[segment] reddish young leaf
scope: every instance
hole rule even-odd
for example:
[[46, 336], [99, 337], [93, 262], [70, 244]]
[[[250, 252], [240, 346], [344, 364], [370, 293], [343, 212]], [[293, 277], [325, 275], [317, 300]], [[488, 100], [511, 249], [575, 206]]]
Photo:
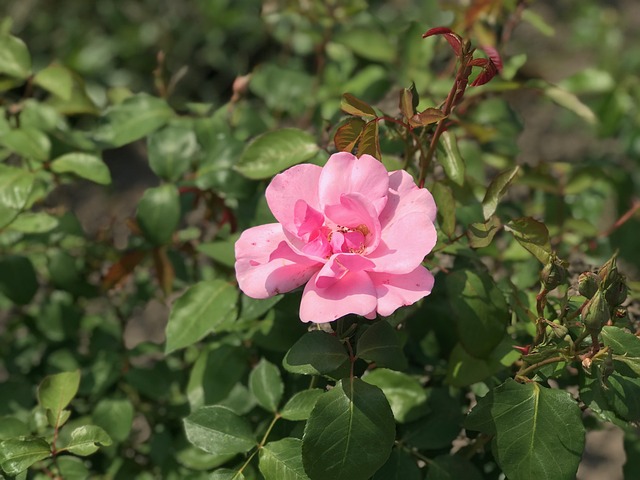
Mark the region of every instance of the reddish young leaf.
[[366, 122], [360, 118], [352, 117], [350, 119], [337, 129], [334, 138], [334, 143], [338, 151], [347, 152], [351, 152], [355, 146], [361, 135]]
[[109, 290], [119, 284], [130, 275], [137, 266], [144, 258], [147, 252], [140, 250], [135, 250], [124, 253], [118, 262], [114, 263], [103, 277], [102, 282], [102, 288], [105, 290]]
[[341, 105], [341, 109], [346, 113], [357, 116], [362, 117], [377, 117], [375, 110], [369, 105], [365, 102], [348, 93], [344, 93], [342, 98]]
[[379, 142], [379, 129], [377, 121], [369, 121], [365, 126], [359, 141], [357, 156], [359, 157], [364, 154], [369, 154], [381, 161], [381, 154]]
[[494, 64], [489, 60], [481, 73], [471, 84], [472, 87], [483, 85], [489, 82], [498, 72], [498, 70]]
[[462, 38], [457, 34], [450, 29], [446, 27], [436, 27], [429, 30], [424, 34], [423, 34], [422, 38], [426, 38], [435, 35], [443, 35], [450, 45], [455, 52], [456, 56], [460, 57], [462, 53]]
[[487, 55], [493, 64], [494, 64], [498, 71], [502, 71], [503, 63], [500, 55], [497, 50], [493, 47], [489, 46], [480, 47]]
[[427, 108], [427, 109], [419, 113], [412, 116], [409, 120], [410, 125], [415, 127], [420, 126], [424, 126], [436, 123], [445, 117], [444, 113], [440, 109], [436, 108]]

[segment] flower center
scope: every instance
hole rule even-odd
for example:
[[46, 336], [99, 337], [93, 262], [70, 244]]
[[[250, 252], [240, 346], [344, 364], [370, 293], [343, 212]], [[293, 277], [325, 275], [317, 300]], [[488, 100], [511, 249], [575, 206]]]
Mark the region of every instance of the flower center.
[[331, 247], [331, 253], [355, 253], [362, 254], [365, 249], [365, 239], [369, 231], [368, 226], [361, 224], [354, 228], [337, 225], [335, 229], [328, 234], [327, 239]]

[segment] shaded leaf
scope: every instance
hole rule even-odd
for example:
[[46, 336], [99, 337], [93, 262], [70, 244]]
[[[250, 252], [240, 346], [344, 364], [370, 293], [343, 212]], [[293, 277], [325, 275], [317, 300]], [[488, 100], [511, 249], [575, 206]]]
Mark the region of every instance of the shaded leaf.
[[275, 131], [267, 132], [255, 138], [245, 149], [235, 167], [241, 174], [250, 179], [263, 179], [268, 178], [292, 166], [309, 160], [319, 151], [313, 136], [302, 130], [291, 128], [285, 128]]
[[99, 156], [85, 153], [75, 152], [62, 155], [53, 160], [50, 167], [53, 172], [58, 173], [71, 173], [79, 177], [104, 185], [109, 185], [111, 182], [111, 175], [109, 169], [104, 162]]
[[141, 250], [134, 250], [123, 253], [121, 257], [117, 262], [110, 266], [102, 280], [102, 288], [108, 290], [116, 286], [129, 276], [145, 257], [148, 252]]
[[45, 212], [21, 212], [9, 226], [11, 230], [29, 234], [49, 232], [58, 226], [59, 222], [58, 218]]
[[395, 437], [395, 425], [391, 409], [383, 393], [380, 389], [357, 378], [340, 380], [333, 389], [326, 393], [318, 400], [306, 424], [302, 446], [303, 463], [307, 474], [311, 479], [358, 480], [366, 480], [385, 463], [391, 452]]
[[239, 292], [231, 284], [218, 279], [198, 283], [189, 288], [182, 296], [177, 299], [172, 308], [166, 330], [166, 336], [167, 340], [165, 350], [166, 354], [188, 346], [200, 340], [206, 335], [234, 322], [237, 315], [235, 310]]
[[320, 375], [332, 373], [348, 362], [349, 358], [347, 353], [341, 342], [334, 336], [322, 331], [312, 331], [302, 336], [290, 349], [283, 360], [283, 367], [290, 372], [308, 375]]
[[379, 142], [379, 129], [378, 122], [374, 121], [370, 121], [365, 126], [359, 141], [357, 149], [357, 156], [359, 157], [365, 154], [371, 155], [380, 161], [382, 157]]
[[165, 100], [142, 93], [128, 97], [123, 102], [108, 108], [102, 119], [102, 125], [94, 131], [94, 140], [105, 145], [106, 147], [115, 148], [131, 143], [144, 137], [166, 124], [170, 118], [174, 116], [174, 113]]
[[284, 391], [284, 385], [281, 378], [280, 373], [277, 367], [263, 358], [252, 371], [249, 376], [249, 386], [250, 390], [255, 397], [259, 405], [272, 412], [276, 412]]
[[409, 118], [409, 122], [412, 126], [416, 127], [421, 126], [426, 126], [431, 124], [436, 123], [445, 118], [444, 114], [440, 109], [436, 108], [428, 108], [423, 111], [417, 114], [413, 115]]
[[201, 407], [184, 419], [185, 432], [188, 440], [197, 447], [209, 453], [218, 455], [243, 453], [254, 447], [256, 443], [252, 428], [246, 419], [237, 415], [228, 408], [217, 405]]
[[469, 240], [469, 246], [472, 248], [479, 248], [488, 247], [501, 226], [501, 222], [496, 216], [492, 216], [485, 222], [479, 222], [470, 224], [466, 232]]
[[544, 265], [548, 264], [551, 253], [551, 248], [549, 238], [549, 233], [546, 226], [542, 223], [530, 217], [522, 217], [513, 220], [505, 225], [505, 230], [511, 232], [519, 243], [540, 261]]
[[348, 120], [342, 125], [337, 130], [334, 137], [334, 143], [338, 151], [347, 152], [351, 152], [360, 138], [365, 125], [365, 121], [357, 117], [353, 117]]
[[483, 476], [471, 462], [463, 457], [458, 455], [440, 455], [432, 460], [429, 464], [426, 480], [482, 480]]
[[26, 257], [15, 255], [4, 255], [0, 260], [0, 292], [13, 302], [20, 305], [27, 305], [32, 299], [36, 293], [39, 287], [35, 269], [31, 261]]
[[375, 110], [369, 105], [365, 102], [357, 98], [353, 95], [349, 93], [345, 93], [342, 97], [341, 104], [341, 109], [346, 113], [357, 116], [362, 117], [369, 118], [373, 118], [377, 116]]
[[316, 388], [295, 393], [286, 403], [280, 413], [283, 419], [294, 421], [307, 420], [317, 401], [323, 393], [323, 390]]
[[180, 220], [181, 209], [178, 189], [173, 184], [167, 184], [157, 187], [148, 188], [144, 193], [138, 204], [136, 214], [136, 218], [139, 226], [146, 239], [155, 245], [159, 246], [169, 243], [176, 228]]
[[381, 320], [369, 326], [364, 331], [358, 339], [356, 347], [356, 353], [358, 357], [370, 362], [374, 362], [377, 367], [385, 367], [397, 370], [404, 370], [407, 366], [407, 361], [395, 330], [388, 322]]
[[194, 131], [186, 126], [178, 125], [169, 125], [149, 135], [147, 139], [149, 165], [155, 174], [168, 181], [177, 181], [190, 167], [192, 162], [200, 148]]
[[118, 442], [124, 441], [128, 438], [132, 428], [134, 413], [134, 408], [131, 402], [126, 399], [122, 399], [104, 398], [93, 408], [92, 417], [95, 424], [100, 427], [114, 440]]
[[442, 231], [447, 237], [452, 238], [455, 233], [456, 218], [455, 214], [456, 210], [456, 205], [452, 190], [448, 186], [441, 182], [438, 182], [433, 185], [432, 191], [437, 207], [437, 215], [440, 227]]
[[465, 428], [477, 430], [490, 435], [495, 435], [494, 444], [492, 449], [497, 462], [508, 478], [515, 480], [558, 480], [575, 478], [576, 473], [585, 444], [585, 431], [582, 421], [580, 408], [568, 392], [543, 387], [535, 382], [520, 384], [508, 378], [505, 383], [492, 390], [484, 397], [480, 399], [465, 421]]
[[501, 292], [488, 274], [481, 271], [475, 271], [474, 270], [456, 270], [446, 277], [446, 286], [450, 304], [455, 315], [459, 340], [468, 353], [479, 358], [486, 358], [503, 339], [510, 316], [506, 302]]
[[301, 453], [302, 449], [302, 440], [295, 438], [285, 438], [274, 442], [269, 442], [260, 450], [259, 459], [259, 468], [266, 480], [309, 480], [303, 466]]
[[482, 206], [484, 218], [486, 221], [490, 219], [496, 211], [499, 200], [506, 192], [509, 186], [518, 173], [520, 168], [516, 166], [502, 172], [493, 179], [488, 187], [482, 202]]
[[427, 399], [425, 390], [418, 380], [405, 373], [381, 368], [376, 368], [363, 377], [364, 381], [381, 389], [385, 395], [392, 409], [395, 420], [400, 423], [404, 423], [415, 419], [419, 414], [424, 412], [424, 405]]
[[443, 167], [448, 178], [455, 183], [460, 186], [464, 185], [465, 169], [465, 165], [458, 148], [456, 138], [451, 132], [444, 131], [441, 136], [438, 145], [438, 160]]

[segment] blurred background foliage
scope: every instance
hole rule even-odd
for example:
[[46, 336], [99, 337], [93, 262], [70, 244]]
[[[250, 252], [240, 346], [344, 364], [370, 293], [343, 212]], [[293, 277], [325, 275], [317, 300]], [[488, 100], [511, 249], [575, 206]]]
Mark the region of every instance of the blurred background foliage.
[[[109, 432], [116, 443], [92, 458], [96, 469], [117, 478], [130, 478], [145, 470], [171, 478], [186, 478], [228, 462], [187, 445], [181, 421], [198, 402], [226, 403], [264, 427], [265, 415], [256, 414], [244, 384], [250, 360], [242, 342], [276, 363], [306, 328], [295, 322], [299, 300], [294, 293], [263, 308], [244, 297], [235, 337], [222, 335], [200, 350], [191, 346], [183, 356], [163, 356], [164, 328], [168, 314], [166, 299], [199, 280], [232, 279], [234, 230], [270, 221], [262, 196], [265, 182], [247, 179], [234, 169], [249, 138], [284, 126], [309, 130], [323, 149], [333, 150], [333, 134], [343, 118], [339, 99], [347, 91], [394, 117], [398, 116], [398, 92], [414, 82], [421, 98], [420, 109], [441, 105], [451, 86], [455, 61], [444, 39], [420, 39], [426, 29], [444, 24], [471, 38], [475, 45], [495, 45], [506, 63], [501, 77], [482, 87], [468, 90], [454, 130], [466, 170], [465, 186], [456, 184], [438, 163], [428, 176], [428, 187], [439, 181], [452, 190], [453, 235], [442, 233], [447, 208], [440, 214], [440, 251], [429, 267], [450, 267], [455, 255], [485, 262], [506, 294], [516, 315], [523, 317], [510, 334], [524, 343], [530, 333], [518, 302], [534, 305], [540, 264], [509, 236], [503, 235], [477, 251], [449, 241], [471, 223], [483, 221], [481, 200], [496, 173], [518, 164], [523, 171], [498, 207], [499, 218], [530, 216], [543, 219], [562, 258], [570, 260], [572, 274], [595, 267], [618, 249], [620, 269], [630, 278], [640, 278], [639, 220], [640, 148], [640, 6], [637, 1], [396, 0], [392, 1], [184, 0], [97, 0], [4, 0], [0, 6], [1, 25], [28, 45], [35, 73], [58, 63], [73, 72], [73, 92], [68, 99], [24, 85], [7, 88], [3, 108], [23, 102], [21, 123], [48, 132], [54, 157], [72, 150], [102, 151], [114, 183], [106, 188], [70, 180], [50, 181], [39, 201], [60, 219], [53, 230], [2, 231], [0, 251], [27, 255], [34, 266], [12, 265], [33, 280], [34, 292], [11, 288], [14, 272], [5, 265], [0, 302], [0, 415], [12, 414], [26, 421], [35, 402], [32, 386], [50, 373], [82, 367], [84, 374], [75, 410]], [[442, 385], [447, 374], [447, 359], [458, 340], [451, 328], [451, 312], [444, 289], [436, 290], [425, 307], [405, 313], [418, 318], [404, 348], [416, 364], [427, 366]], [[170, 126], [150, 135], [147, 142], [129, 143], [126, 130], [108, 130], [118, 123], [99, 114], [141, 91], [163, 97], [179, 116], [166, 112]], [[180, 185], [180, 219], [159, 233], [129, 220], [144, 216], [143, 191], [162, 182]], [[418, 439], [427, 450], [445, 451], [458, 433], [460, 412], [468, 400], [459, 392], [452, 398], [439, 386], [433, 410], [449, 409], [454, 425], [444, 437], [437, 428]], [[401, 132], [386, 124], [381, 139], [384, 164], [399, 169], [406, 154]], [[105, 280], [105, 271], [117, 262], [132, 274], [124, 289]], [[166, 170], [152, 159], [178, 156], [189, 170]], [[407, 437], [418, 436], [435, 417], [427, 417], [407, 427]], [[138, 253], [166, 243], [173, 234], [169, 248], [143, 260]], [[638, 314], [636, 282], [627, 320], [632, 327]], [[188, 189], [211, 192], [203, 209]], [[204, 376], [223, 378], [222, 386], [206, 384]], [[118, 411], [119, 421], [110, 426], [111, 411]], [[147, 109], [149, 98], [132, 97]], [[9, 147], [0, 150], [3, 161], [10, 156]], [[311, 160], [322, 164], [326, 151]], [[630, 438], [627, 449], [640, 447]], [[256, 468], [248, 478], [260, 478]]]

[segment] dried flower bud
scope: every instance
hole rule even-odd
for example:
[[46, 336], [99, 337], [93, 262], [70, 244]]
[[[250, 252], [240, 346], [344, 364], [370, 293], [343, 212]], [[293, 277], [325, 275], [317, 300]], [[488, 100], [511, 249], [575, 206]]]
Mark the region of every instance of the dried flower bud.
[[585, 327], [590, 333], [598, 334], [602, 328], [610, 319], [610, 309], [603, 292], [600, 288], [588, 302], [587, 302], [582, 311], [582, 320]]
[[584, 272], [579, 276], [578, 283], [578, 290], [581, 295], [589, 299], [591, 299], [598, 289], [599, 280], [598, 275], [592, 272]]
[[560, 285], [566, 282], [567, 276], [567, 271], [560, 260], [553, 254], [543, 269], [540, 275], [541, 281], [544, 287], [547, 291], [551, 291]]

